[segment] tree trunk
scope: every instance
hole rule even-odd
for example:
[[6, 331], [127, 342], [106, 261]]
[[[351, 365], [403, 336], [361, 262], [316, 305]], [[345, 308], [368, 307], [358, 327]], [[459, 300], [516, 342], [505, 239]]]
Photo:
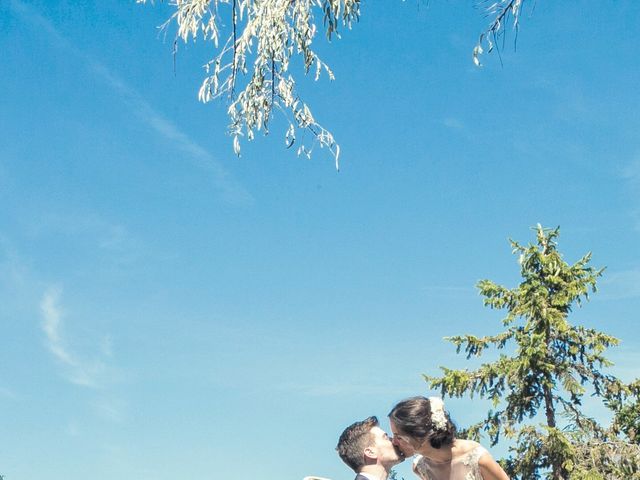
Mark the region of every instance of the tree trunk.
[[555, 414], [555, 409], [553, 404], [553, 400], [551, 390], [549, 387], [545, 386], [544, 389], [545, 409], [547, 424], [549, 427], [554, 428], [556, 427]]
[[[546, 372], [545, 375], [546, 384], [543, 385], [545, 406], [545, 410], [547, 426], [551, 428], [556, 428], [555, 411], [555, 407], [553, 401], [552, 389], [553, 381], [551, 372]], [[557, 457], [553, 456], [551, 457], [552, 475], [553, 480], [563, 480], [562, 463]], [[547, 321], [546, 323], [545, 332], [546, 354], [548, 359], [553, 359], [551, 348], [551, 327]]]
[[[544, 388], [545, 410], [547, 425], [551, 428], [556, 428], [555, 413], [555, 409], [552, 396], [551, 388], [545, 385]], [[563, 473], [562, 462], [556, 457], [552, 457], [551, 460], [552, 466], [552, 476], [553, 480], [563, 480]]]

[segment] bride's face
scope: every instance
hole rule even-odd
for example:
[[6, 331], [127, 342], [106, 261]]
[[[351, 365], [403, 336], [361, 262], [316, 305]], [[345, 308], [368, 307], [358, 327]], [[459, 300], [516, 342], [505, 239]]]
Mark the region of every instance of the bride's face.
[[405, 457], [409, 457], [417, 453], [417, 448], [418, 446], [416, 441], [407, 435], [402, 433], [392, 420], [390, 422], [390, 427], [393, 435], [392, 442], [402, 453]]

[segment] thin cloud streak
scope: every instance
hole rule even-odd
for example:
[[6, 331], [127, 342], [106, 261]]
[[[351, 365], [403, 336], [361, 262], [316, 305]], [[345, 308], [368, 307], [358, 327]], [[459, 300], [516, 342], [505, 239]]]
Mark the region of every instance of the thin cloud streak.
[[640, 206], [637, 202], [638, 194], [640, 190], [640, 157], [636, 155], [636, 158], [627, 164], [623, 169], [621, 173], [621, 176], [626, 183], [633, 199], [633, 203], [631, 203], [631, 215], [633, 216], [635, 223], [634, 227], [636, 231], [640, 231]]
[[465, 126], [459, 119], [452, 117], [447, 117], [442, 120], [442, 124], [446, 127], [450, 129], [457, 130], [461, 130], [465, 128]]
[[433, 296], [438, 296], [450, 298], [460, 298], [475, 299], [478, 295], [476, 287], [470, 286], [465, 287], [459, 286], [436, 286], [430, 285], [428, 286], [424, 286], [420, 288], [421, 291]]
[[52, 23], [33, 8], [18, 0], [11, 0], [9, 5], [24, 21], [33, 24], [52, 38], [57, 46], [66, 50], [81, 60], [92, 72], [112, 89], [128, 105], [132, 112], [150, 128], [163, 137], [172, 142], [174, 146], [189, 156], [194, 164], [212, 174], [214, 184], [223, 199], [229, 203], [239, 205], [248, 205], [253, 203], [253, 197], [246, 189], [230, 176], [228, 172], [213, 155], [192, 139], [174, 123], [152, 107], [138, 92], [103, 64], [76, 47], [59, 32]]
[[640, 353], [625, 345], [625, 341], [623, 339], [620, 347], [612, 351], [612, 354], [607, 357], [615, 364], [608, 370], [624, 382], [631, 382], [639, 378], [640, 378], [640, 357]]
[[7, 388], [1, 387], [0, 388], [0, 399], [4, 399], [11, 400], [13, 401], [18, 400], [18, 395], [12, 390]]
[[640, 298], [640, 269], [634, 270], [630, 270], [614, 272], [608, 272], [606, 277], [602, 280], [600, 290], [601, 294], [597, 297], [602, 300], [618, 300], [634, 298]]
[[120, 424], [125, 422], [125, 403], [119, 400], [111, 398], [111, 399], [104, 398], [94, 402], [93, 407], [98, 415], [102, 418], [111, 422]]
[[285, 384], [280, 387], [284, 390], [293, 391], [305, 396], [316, 397], [332, 397], [347, 396], [355, 394], [372, 395], [384, 395], [391, 391], [398, 395], [410, 395], [413, 391], [408, 388], [398, 386], [365, 384], [343, 383], [331, 383], [327, 384]]
[[60, 304], [61, 288], [53, 287], [47, 290], [44, 294], [40, 304], [40, 308], [43, 319], [42, 324], [42, 329], [46, 338], [46, 345], [56, 360], [65, 368], [67, 381], [80, 386], [97, 389], [101, 387], [97, 379], [98, 374], [104, 369], [102, 364], [89, 365], [81, 361], [68, 349], [62, 335], [62, 311]]
[[249, 192], [231, 178], [229, 174], [219, 162], [206, 150], [185, 133], [174, 123], [155, 110], [149, 103], [144, 100], [140, 94], [113, 73], [104, 65], [82, 54], [83, 58], [92, 71], [120, 95], [123, 100], [128, 103], [134, 113], [160, 135], [173, 142], [176, 147], [191, 157], [198, 167], [210, 171], [213, 175], [214, 183], [226, 201], [236, 204], [252, 204], [253, 199]]
[[622, 177], [628, 181], [634, 186], [636, 187], [640, 186], [640, 158], [636, 158], [635, 160], [626, 165], [622, 172]]
[[119, 223], [114, 223], [93, 212], [73, 211], [61, 212], [61, 213], [49, 211], [34, 215], [24, 221], [28, 229], [30, 235], [43, 237], [59, 233], [69, 237], [81, 239], [84, 245], [99, 249], [100, 253], [100, 258], [113, 267], [123, 267], [132, 265], [147, 254], [147, 249], [140, 239], [130, 233], [127, 227]]

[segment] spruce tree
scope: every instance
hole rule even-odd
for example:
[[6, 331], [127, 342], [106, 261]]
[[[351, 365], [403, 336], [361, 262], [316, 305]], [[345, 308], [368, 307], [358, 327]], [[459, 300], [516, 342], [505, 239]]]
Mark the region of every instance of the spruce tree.
[[618, 339], [599, 331], [570, 323], [569, 315], [575, 306], [588, 299], [589, 293], [596, 291], [596, 282], [604, 270], [590, 266], [591, 254], [587, 254], [570, 266], [557, 250], [558, 229], [546, 229], [539, 225], [536, 229], [536, 243], [524, 246], [510, 239], [514, 254], [518, 254], [522, 280], [516, 288], [510, 289], [488, 280], [481, 280], [477, 285], [486, 306], [507, 311], [503, 323], [506, 330], [496, 335], [485, 336], [463, 335], [446, 338], [469, 358], [482, 355], [485, 349], [492, 346], [503, 351], [496, 361], [485, 363], [475, 370], [456, 370], [442, 367], [443, 377], [424, 376], [431, 388], [441, 390], [443, 396], [477, 395], [492, 400], [492, 408], [485, 419], [465, 432], [471, 438], [478, 438], [485, 432], [494, 446], [503, 436], [511, 442], [511, 456], [502, 462], [512, 478], [531, 479], [546, 478], [556, 480], [571, 478], [573, 472], [578, 474], [575, 430], [587, 430], [598, 435], [601, 430], [597, 423], [581, 413], [581, 400], [586, 393], [609, 399], [620, 398], [625, 387], [613, 376], [600, 371], [612, 364], [604, 356], [606, 348], [618, 344]]
[[625, 386], [625, 396], [621, 399], [616, 397], [607, 400], [608, 406], [614, 413], [614, 419], [612, 428], [616, 434], [624, 434], [630, 442], [640, 446], [640, 379], [637, 379]]

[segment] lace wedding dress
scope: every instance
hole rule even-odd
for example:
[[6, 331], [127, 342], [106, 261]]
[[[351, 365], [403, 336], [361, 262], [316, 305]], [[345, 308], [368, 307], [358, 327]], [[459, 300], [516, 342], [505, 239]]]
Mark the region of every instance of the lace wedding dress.
[[461, 456], [446, 462], [434, 462], [421, 455], [416, 456], [413, 462], [413, 468], [415, 473], [423, 480], [483, 480], [479, 466], [479, 458], [488, 451], [483, 447], [479, 445]]

